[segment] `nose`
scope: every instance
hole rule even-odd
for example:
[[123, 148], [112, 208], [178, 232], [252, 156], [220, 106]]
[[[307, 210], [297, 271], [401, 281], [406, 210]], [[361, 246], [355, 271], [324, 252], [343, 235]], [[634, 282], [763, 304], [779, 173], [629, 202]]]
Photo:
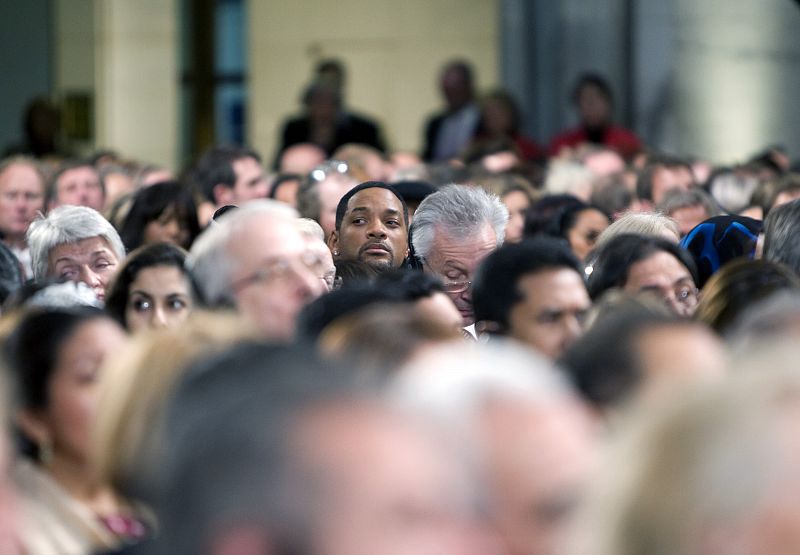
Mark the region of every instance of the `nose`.
[[103, 298], [105, 291], [105, 282], [100, 275], [87, 266], [81, 268], [78, 281], [83, 282], [91, 288], [99, 298]]
[[157, 303], [152, 313], [151, 320], [151, 327], [156, 328], [163, 328], [167, 327], [168, 323], [167, 319], [166, 314], [162, 306]]
[[373, 222], [370, 226], [368, 230], [368, 236], [372, 237], [385, 238], [386, 236], [386, 231], [383, 223], [379, 221]]

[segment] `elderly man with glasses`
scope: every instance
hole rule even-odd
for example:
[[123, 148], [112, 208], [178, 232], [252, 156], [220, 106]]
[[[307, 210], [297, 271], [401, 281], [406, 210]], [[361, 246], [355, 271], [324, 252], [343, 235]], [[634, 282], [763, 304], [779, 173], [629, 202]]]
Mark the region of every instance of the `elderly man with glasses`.
[[473, 276], [478, 266], [486, 257], [503, 243], [505, 226], [508, 219], [508, 212], [498, 197], [479, 188], [459, 185], [448, 185], [424, 199], [415, 214], [411, 231], [412, 245], [424, 271], [436, 275], [443, 281], [445, 290], [457, 307], [462, 317], [463, 325], [468, 328], [474, 324], [471, 290]]
[[191, 250], [188, 262], [196, 280], [199, 292], [205, 302], [213, 308], [232, 307], [259, 330], [265, 339], [276, 341], [290, 341], [294, 338], [296, 316], [302, 307], [326, 291], [320, 276], [324, 274], [324, 259], [310, 249], [297, 224], [297, 213], [291, 208], [276, 201], [264, 199], [251, 201], [240, 208], [225, 214], [196, 240]]

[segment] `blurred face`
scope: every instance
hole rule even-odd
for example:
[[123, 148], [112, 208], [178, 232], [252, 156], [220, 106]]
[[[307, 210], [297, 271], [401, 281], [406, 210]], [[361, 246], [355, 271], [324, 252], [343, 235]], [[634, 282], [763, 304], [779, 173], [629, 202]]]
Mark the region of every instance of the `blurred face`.
[[600, 210], [588, 209], [580, 212], [577, 217], [573, 227], [567, 233], [567, 238], [573, 252], [579, 260], [585, 260], [594, 247], [599, 236], [609, 225], [608, 219]]
[[503, 196], [502, 200], [509, 212], [509, 220], [506, 226], [505, 233], [505, 241], [511, 243], [515, 243], [522, 240], [526, 214], [530, 206], [530, 201], [527, 195], [520, 191], [512, 191]]
[[297, 195], [300, 185], [300, 180], [292, 180], [288, 181], [282, 182], [275, 194], [275, 199], [288, 205], [295, 208], [297, 204]]
[[697, 289], [689, 271], [680, 261], [671, 254], [664, 251], [660, 251], [643, 260], [631, 265], [626, 282], [623, 288], [627, 293], [651, 292], [663, 298], [672, 311], [679, 316], [690, 317], [694, 312], [698, 301], [697, 296]]
[[94, 420], [101, 366], [108, 356], [118, 355], [125, 342], [125, 335], [121, 327], [109, 318], [97, 318], [80, 325], [61, 347], [55, 369], [48, 386], [48, 404], [42, 413], [37, 415], [44, 427], [53, 447], [54, 465], [58, 460], [72, 461], [86, 465], [91, 459], [91, 433]]
[[543, 355], [551, 359], [556, 359], [572, 344], [583, 331], [583, 321], [591, 305], [590, 300], [581, 276], [571, 269], [561, 268], [541, 271], [523, 276], [517, 283], [517, 288], [524, 299], [513, 306], [509, 314], [509, 335], [532, 346]]
[[361, 191], [350, 198], [339, 230], [331, 233], [329, 244], [337, 259], [348, 260], [358, 260], [379, 268], [396, 268], [401, 266], [408, 253], [408, 231], [401, 202], [394, 193], [386, 189], [373, 187]]
[[444, 282], [446, 291], [462, 316], [462, 325], [468, 326], [474, 323], [474, 315], [471, 300], [471, 283], [475, 272], [479, 264], [497, 247], [497, 239], [491, 225], [487, 223], [475, 234], [469, 237], [456, 237], [448, 234], [440, 228], [436, 230], [430, 254], [424, 261], [423, 267], [425, 271], [435, 274]]
[[232, 190], [232, 197], [230, 202], [226, 202], [223, 204], [230, 204], [239, 205], [249, 200], [261, 198], [265, 198], [268, 192], [269, 186], [264, 175], [264, 171], [262, 165], [255, 159], [251, 157], [245, 157], [234, 161], [232, 165], [236, 176], [236, 182]]
[[322, 260], [308, 251], [306, 241], [296, 227], [293, 221], [284, 217], [270, 218], [253, 218], [230, 239], [228, 254], [233, 263], [232, 289], [238, 311], [261, 331], [265, 338], [280, 341], [289, 341], [294, 337], [296, 317], [301, 308], [324, 291], [324, 283], [320, 280]]
[[325, 233], [326, 240], [329, 236], [335, 229], [336, 211], [338, 203], [345, 194], [358, 184], [351, 177], [338, 173], [331, 173], [323, 180], [318, 184], [318, 192], [320, 204], [320, 209], [319, 222]]
[[320, 495], [314, 504], [316, 511], [311, 537], [311, 552], [332, 555], [407, 555], [459, 555], [479, 552], [467, 536], [459, 505], [459, 465], [424, 434], [404, 420], [373, 407], [328, 409], [306, 424], [299, 441], [305, 445], [303, 458], [315, 477]]
[[110, 245], [103, 237], [92, 237], [73, 243], [58, 245], [51, 250], [48, 257], [48, 276], [78, 282], [82, 282], [89, 286], [100, 300], [105, 299], [105, 288], [117, 271], [119, 260]]
[[643, 369], [642, 383], [639, 392], [640, 400], [646, 402], [656, 401], [676, 392], [687, 386], [700, 385], [722, 378], [725, 374], [726, 360], [723, 346], [720, 340], [702, 324], [686, 324], [680, 325], [663, 325], [645, 331], [637, 337], [635, 350]]
[[186, 276], [182, 271], [174, 266], [163, 265], [146, 268], [140, 271], [130, 286], [125, 314], [125, 321], [130, 331], [135, 332], [145, 329], [165, 328], [178, 326], [187, 318], [193, 307], [190, 285]]
[[444, 97], [450, 110], [456, 110], [462, 107], [471, 101], [473, 96], [472, 86], [468, 79], [466, 74], [460, 69], [452, 67], [445, 70], [441, 79], [441, 90]]
[[667, 192], [674, 189], [687, 190], [694, 186], [694, 177], [689, 167], [659, 167], [653, 172], [652, 181], [652, 191], [653, 203], [657, 204], [661, 202]]
[[162, 242], [172, 243], [183, 248], [187, 248], [189, 241], [189, 232], [183, 224], [174, 208], [167, 208], [157, 219], [150, 222], [145, 226], [143, 245], [152, 244]]
[[685, 236], [695, 227], [710, 217], [706, 209], [701, 203], [697, 205], [674, 209], [669, 215], [676, 220], [681, 236]]
[[318, 272], [319, 279], [323, 282], [325, 291], [329, 291], [333, 290], [336, 274], [336, 269], [331, 252], [327, 245], [320, 239], [316, 236], [303, 234], [306, 241], [307, 251], [320, 259], [320, 272]]
[[500, 402], [487, 405], [481, 425], [489, 490], [489, 516], [506, 549], [505, 553], [512, 555], [555, 555], [563, 552], [575, 510], [588, 484], [595, 460], [597, 444], [591, 425], [583, 411], [571, 403], [564, 401], [551, 406], [539, 407], [523, 402]]
[[492, 136], [500, 136], [509, 135], [514, 127], [513, 114], [505, 102], [496, 98], [491, 98], [484, 101], [482, 108], [482, 118], [487, 131]]
[[89, 207], [101, 212], [104, 205], [104, 195], [103, 188], [96, 170], [90, 166], [81, 166], [66, 171], [60, 176], [56, 185], [56, 193], [55, 206], [64, 205], [76, 205]]
[[581, 90], [578, 97], [578, 105], [581, 121], [588, 127], [601, 127], [610, 123], [611, 117], [611, 107], [608, 100], [601, 90], [593, 85], [586, 85]]
[[104, 209], [112, 206], [114, 202], [124, 195], [133, 192], [133, 182], [132, 178], [121, 173], [110, 173], [105, 176], [104, 181], [106, 192]]
[[44, 207], [44, 185], [41, 178], [34, 168], [27, 164], [11, 164], [0, 176], [0, 232], [9, 239], [19, 239], [23, 238], [30, 224]]

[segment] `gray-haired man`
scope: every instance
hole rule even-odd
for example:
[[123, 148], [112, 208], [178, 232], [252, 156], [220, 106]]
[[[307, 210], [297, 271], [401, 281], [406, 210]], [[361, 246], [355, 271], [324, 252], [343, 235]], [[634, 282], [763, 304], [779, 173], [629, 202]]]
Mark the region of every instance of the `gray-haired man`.
[[430, 195], [421, 203], [415, 214], [411, 232], [412, 241], [416, 255], [422, 263], [424, 271], [437, 275], [444, 282], [445, 290], [461, 314], [464, 326], [473, 325], [474, 319], [471, 298], [472, 277], [482, 260], [503, 243], [505, 226], [508, 219], [508, 212], [498, 197], [476, 187], [449, 185]]

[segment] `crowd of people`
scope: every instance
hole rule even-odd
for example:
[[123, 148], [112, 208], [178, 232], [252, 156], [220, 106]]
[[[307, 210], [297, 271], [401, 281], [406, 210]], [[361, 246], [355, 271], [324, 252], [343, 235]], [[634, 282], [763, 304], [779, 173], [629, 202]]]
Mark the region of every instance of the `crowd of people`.
[[0, 553], [12, 555], [168, 554], [257, 555], [274, 554], [775, 555], [800, 553], [800, 373], [795, 369], [800, 351], [800, 179], [783, 149], [772, 146], [730, 167], [659, 152], [613, 121], [613, 92], [602, 76], [584, 75], [572, 95], [581, 123], [542, 146], [523, 134], [518, 107], [505, 90], [478, 95], [469, 63], [453, 61], [440, 74], [444, 110], [424, 124], [422, 153], [388, 151], [378, 123], [345, 107], [343, 66], [326, 60], [303, 95], [304, 112], [286, 123], [273, 164], [243, 146], [213, 146], [179, 173], [106, 150], [85, 159], [14, 155], [0, 162], [0, 395], [4, 427], [0, 436]]

